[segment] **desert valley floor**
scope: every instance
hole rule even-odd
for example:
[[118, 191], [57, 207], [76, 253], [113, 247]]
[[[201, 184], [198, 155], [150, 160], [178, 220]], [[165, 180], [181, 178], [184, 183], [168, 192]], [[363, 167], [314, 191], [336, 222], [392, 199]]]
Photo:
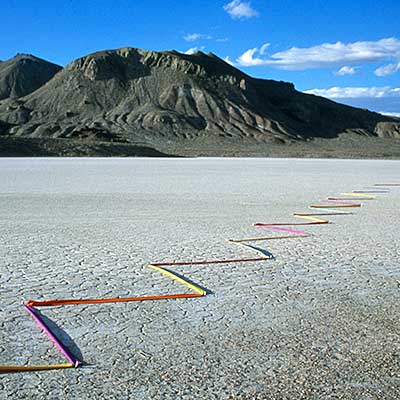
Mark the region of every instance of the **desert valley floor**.
[[[310, 233], [311, 237], [257, 242], [258, 246], [272, 253], [276, 259], [261, 262], [213, 265], [175, 266], [170, 269], [205, 287], [210, 293], [201, 298], [114, 304], [52, 307], [40, 310], [52, 328], [75, 355], [88, 365], [78, 369], [0, 375], [0, 398], [98, 399], [400, 399], [400, 278], [399, 213], [400, 187], [393, 187], [349, 214], [329, 217], [331, 224], [299, 227]], [[251, 224], [298, 221], [291, 216], [296, 212], [309, 212], [308, 206], [328, 197], [355, 190], [364, 190], [374, 183], [400, 182], [400, 161], [267, 159], [138, 159], [1, 159], [0, 164], [0, 296], [0, 365], [49, 364], [63, 362], [63, 358], [22, 307], [22, 301], [48, 299], [139, 296], [183, 292], [185, 287], [145, 267], [150, 262], [205, 260], [256, 257], [256, 253], [225, 240], [275, 234]]]

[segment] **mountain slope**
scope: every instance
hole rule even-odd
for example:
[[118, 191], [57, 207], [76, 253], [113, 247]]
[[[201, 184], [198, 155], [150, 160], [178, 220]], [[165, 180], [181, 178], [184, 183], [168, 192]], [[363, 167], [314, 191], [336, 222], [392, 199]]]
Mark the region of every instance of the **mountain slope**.
[[50, 80], [58, 71], [62, 69], [61, 67], [31, 55], [21, 54], [17, 54], [14, 58], [0, 63], [0, 100], [5, 99], [10, 97], [17, 98], [24, 96], [34, 91]]
[[211, 142], [216, 139], [225, 138], [237, 143], [249, 140], [268, 143], [284, 143], [317, 137], [333, 138], [344, 132], [354, 132], [366, 136], [397, 136], [399, 131], [399, 120], [371, 112], [339, 104], [324, 98], [297, 92], [292, 84], [252, 78], [212, 54], [197, 53], [189, 56], [174, 51], [157, 52], [128, 48], [94, 53], [74, 61], [53, 77], [48, 83], [32, 93], [20, 99], [3, 101], [0, 105], [0, 134], [36, 138], [61, 138], [77, 140], [91, 140], [152, 145], [164, 144], [177, 141], [200, 140]]

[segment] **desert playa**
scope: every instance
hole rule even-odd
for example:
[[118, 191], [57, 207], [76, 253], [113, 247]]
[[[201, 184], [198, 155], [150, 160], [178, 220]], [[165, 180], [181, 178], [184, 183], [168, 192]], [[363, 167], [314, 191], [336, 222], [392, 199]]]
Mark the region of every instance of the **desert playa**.
[[309, 206], [329, 197], [343, 197], [340, 193], [374, 190], [376, 199], [361, 201], [362, 207], [350, 209], [351, 214], [328, 216], [330, 224], [301, 226], [310, 236], [257, 242], [253, 244], [275, 257], [264, 261], [222, 264], [170, 266], [170, 270], [202, 287], [207, 293], [205, 297], [109, 304], [66, 305], [42, 308], [38, 311], [47, 325], [73, 355], [84, 363], [80, 368], [7, 374], [0, 375], [0, 390], [4, 398], [88, 399], [97, 398], [122, 399], [395, 399], [400, 397], [399, 335], [400, 251], [398, 244], [400, 187], [373, 187], [377, 183], [399, 183], [400, 161], [265, 159], [146, 159], [19, 159], [5, 158], [0, 161], [1, 178], [0, 183], [0, 296], [0, 365], [51, 365], [65, 362], [63, 356], [24, 309], [21, 303], [46, 300], [148, 296], [190, 292], [189, 288], [146, 267], [150, 263], [255, 258], [263, 255], [226, 240], [281, 235], [252, 224], [260, 223], [299, 222], [292, 213], [311, 213]]

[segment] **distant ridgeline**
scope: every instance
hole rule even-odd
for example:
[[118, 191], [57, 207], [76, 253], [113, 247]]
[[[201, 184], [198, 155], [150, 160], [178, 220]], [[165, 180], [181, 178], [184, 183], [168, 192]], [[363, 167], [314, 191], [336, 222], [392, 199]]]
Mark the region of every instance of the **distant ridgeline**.
[[295, 91], [294, 84], [253, 78], [230, 65], [211, 53], [207, 54], [200, 52], [190, 55], [182, 54], [175, 51], [156, 52], [130, 48], [98, 52], [78, 59], [63, 68], [30, 55], [19, 55], [7, 61], [0, 62], [0, 137], [34, 139], [41, 142], [52, 139], [88, 143], [131, 144], [164, 148], [170, 144], [197, 142], [210, 144], [223, 140], [226, 145], [245, 146], [250, 143], [285, 144], [317, 138], [331, 138], [353, 133], [369, 137], [400, 137], [400, 119], [336, 103], [324, 98]]

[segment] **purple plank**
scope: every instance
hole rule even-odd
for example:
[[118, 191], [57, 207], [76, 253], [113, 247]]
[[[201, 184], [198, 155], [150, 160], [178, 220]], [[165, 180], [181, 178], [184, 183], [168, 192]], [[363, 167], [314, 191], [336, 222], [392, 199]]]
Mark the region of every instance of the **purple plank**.
[[64, 355], [68, 360], [71, 363], [76, 367], [78, 367], [81, 363], [78, 359], [69, 352], [61, 343], [51, 331], [49, 327], [48, 327], [37, 313], [34, 308], [29, 306], [25, 305], [25, 308], [44, 332], [53, 342]]

